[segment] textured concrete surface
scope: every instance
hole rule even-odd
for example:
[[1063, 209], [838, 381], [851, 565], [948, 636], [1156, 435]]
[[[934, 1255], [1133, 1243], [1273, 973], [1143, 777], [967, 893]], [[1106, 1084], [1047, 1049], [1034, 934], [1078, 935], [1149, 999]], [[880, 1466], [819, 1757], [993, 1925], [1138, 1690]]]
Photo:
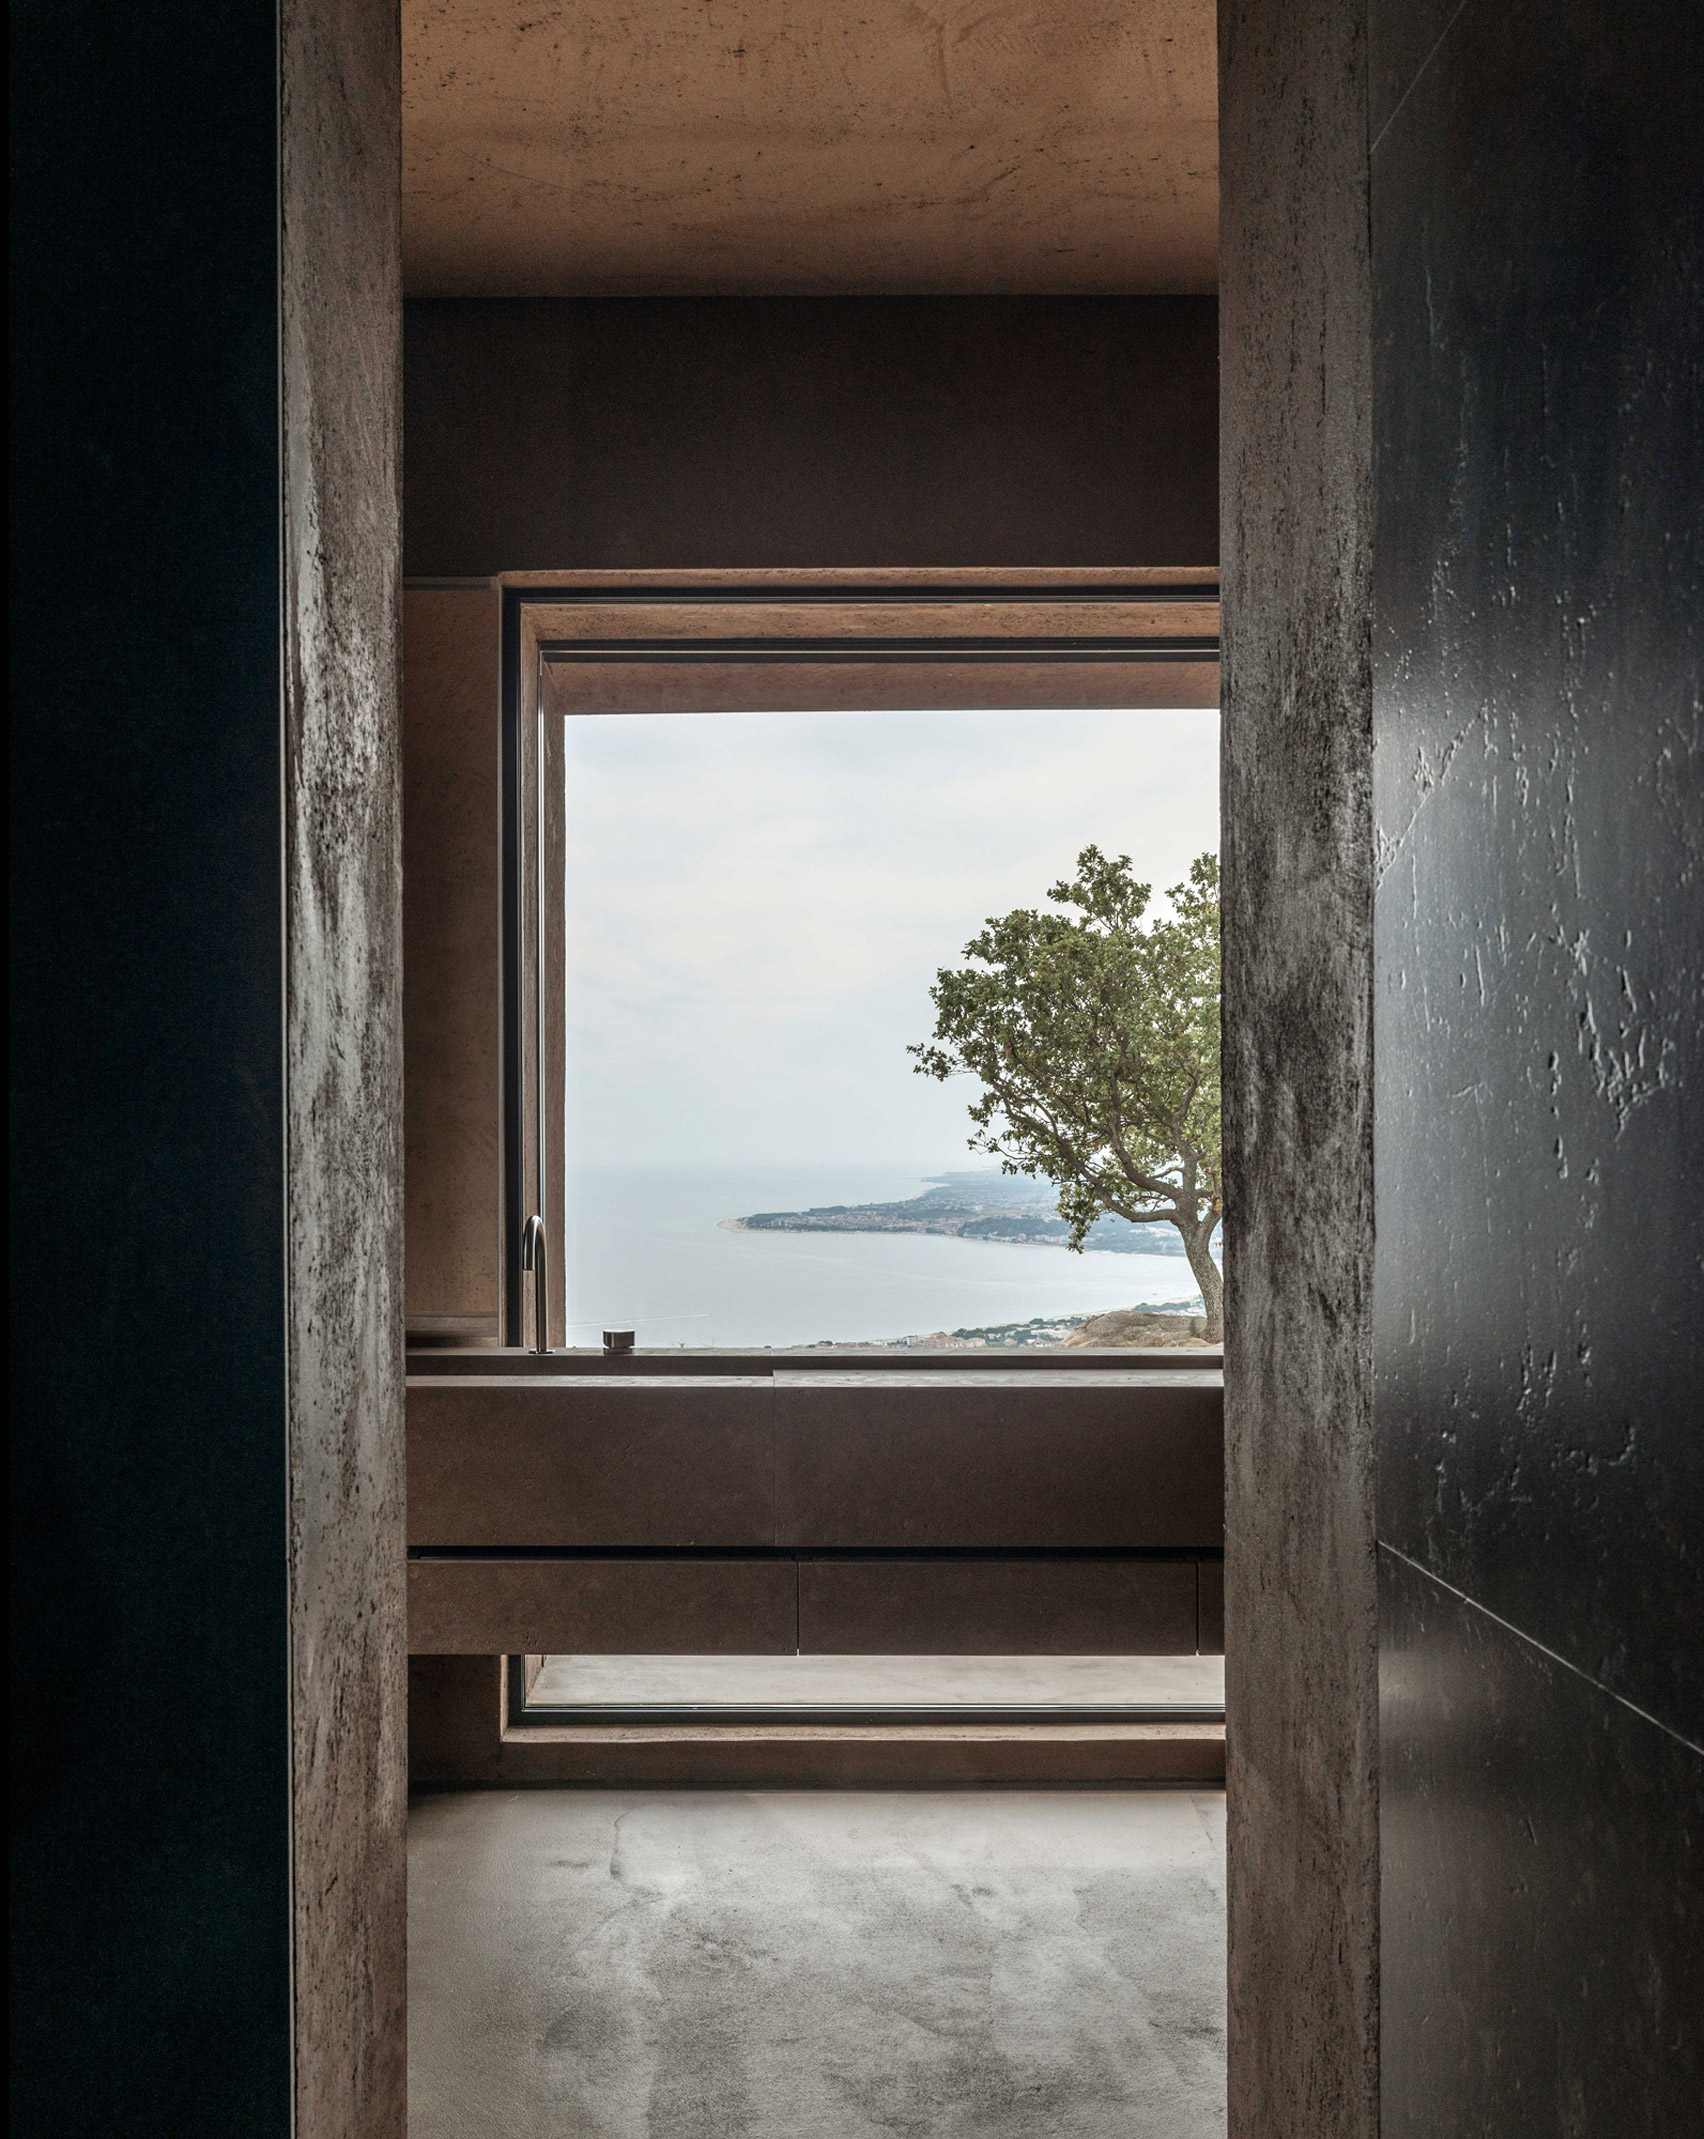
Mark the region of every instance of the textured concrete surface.
[[1695, 1354], [1704, 1305], [1704, 581], [1704, 180], [1696, 10], [1673, 0], [1641, 9], [1637, 37], [1602, 0], [1470, 0], [1419, 37], [1410, 11], [1376, 0], [1372, 215], [1376, 342], [1377, 1255], [1375, 1341], [1381, 1579], [1382, 2115], [1392, 2138], [1671, 2132], [1696, 2126], [1704, 2069], [1700, 1832], [1704, 1830], [1704, 1460]]
[[534, 1705], [572, 1704], [706, 1703], [847, 1705], [1106, 1705], [1223, 1704], [1223, 1659], [1187, 1656], [864, 1656], [702, 1657], [625, 1655], [621, 1656], [547, 1656], [528, 1697]]
[[444, 1795], [417, 1802], [410, 1819], [410, 2139], [723, 2139], [871, 2139], [884, 2134], [986, 2139], [1200, 2139], [1224, 2132], [1222, 1796], [1208, 1791], [619, 1792], [535, 1790]]
[[1225, 1636], [1229, 1717], [1230, 2122], [1239, 2139], [1370, 2139], [1376, 2124], [1377, 1887], [1375, 1641], [1369, 1346], [1371, 1238], [1370, 365], [1364, 46], [1361, 10], [1313, 0], [1230, 0], [1221, 8], [1225, 1051], [1228, 1312], [1225, 1354], [1227, 1475]]
[[408, 305], [406, 555], [411, 576], [444, 577], [581, 567], [926, 566], [1213, 565], [1218, 554], [1216, 310], [1212, 297], [1048, 298], [868, 298], [415, 301]]
[[1209, 0], [1144, 0], [1136, 7], [1081, 6], [1078, 0], [823, 0], [803, 11], [788, 0], [651, 0], [641, 9], [588, 11], [504, 0], [404, 0], [405, 230], [410, 290], [443, 295], [1068, 291], [1212, 291], [1217, 217], [1213, 10]]
[[283, 428], [284, 714], [290, 1637], [293, 1760], [295, 2117], [297, 2139], [372, 2139], [404, 2130], [405, 1672], [402, 1222], [401, 896], [399, 780], [400, 368], [399, 139], [397, 18], [384, 1], [291, 3], [281, 9], [281, 409]]

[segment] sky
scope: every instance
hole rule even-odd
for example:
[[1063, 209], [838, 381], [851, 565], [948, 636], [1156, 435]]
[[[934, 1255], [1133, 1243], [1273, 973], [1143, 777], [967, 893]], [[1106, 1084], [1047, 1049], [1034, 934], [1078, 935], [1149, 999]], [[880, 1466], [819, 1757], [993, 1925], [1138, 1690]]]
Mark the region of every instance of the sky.
[[1183, 878], [1194, 855], [1217, 848], [1219, 716], [1211, 711], [1045, 711], [611, 715], [567, 720], [568, 1104], [571, 1161], [592, 1165], [720, 1166], [770, 1160], [946, 1169], [994, 1164], [966, 1151], [971, 1081], [935, 1082], [915, 1075], [905, 1046], [931, 1037], [930, 984], [989, 916], [1044, 900], [1086, 843], [1128, 855], [1157, 895]]

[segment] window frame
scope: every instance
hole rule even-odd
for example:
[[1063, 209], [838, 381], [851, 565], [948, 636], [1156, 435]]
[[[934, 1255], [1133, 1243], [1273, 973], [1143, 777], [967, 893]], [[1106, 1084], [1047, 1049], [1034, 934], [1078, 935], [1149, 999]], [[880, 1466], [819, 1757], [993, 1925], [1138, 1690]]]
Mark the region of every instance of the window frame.
[[[504, 575], [501, 588], [502, 876], [503, 1344], [512, 1350], [535, 1345], [533, 1289], [522, 1270], [521, 1233], [535, 1212], [544, 1219], [548, 1341], [566, 1336], [566, 1178], [562, 1137], [550, 1129], [565, 1118], [564, 719], [595, 714], [594, 708], [560, 708], [550, 672], [601, 664], [611, 672], [681, 673], [777, 670], [863, 677], [886, 669], [917, 675], [907, 702], [941, 706], [996, 704], [1218, 705], [1218, 571], [1171, 566], [1124, 569], [529, 573]], [[813, 1347], [809, 1356], [827, 1365], [917, 1363], [910, 1352]], [[1009, 1351], [950, 1354], [957, 1367], [1011, 1367]], [[632, 1353], [622, 1371], [666, 1371], [652, 1354]], [[602, 1352], [552, 1344], [552, 1357], [585, 1360]]]

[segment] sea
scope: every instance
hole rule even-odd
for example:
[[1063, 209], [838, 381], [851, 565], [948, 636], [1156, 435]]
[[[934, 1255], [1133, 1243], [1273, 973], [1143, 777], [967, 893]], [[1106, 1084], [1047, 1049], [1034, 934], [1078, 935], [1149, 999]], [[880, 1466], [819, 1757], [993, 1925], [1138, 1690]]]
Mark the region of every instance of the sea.
[[[735, 1348], [896, 1341], [912, 1336], [1197, 1299], [1197, 1290], [1184, 1257], [981, 1241], [920, 1234], [748, 1232], [727, 1229], [722, 1221], [758, 1212], [909, 1199], [932, 1185], [930, 1175], [895, 1166], [764, 1165], [572, 1171], [568, 1183], [569, 1344], [595, 1343], [605, 1327], [634, 1328], [640, 1347]], [[942, 1171], [965, 1169], [962, 1157]]]

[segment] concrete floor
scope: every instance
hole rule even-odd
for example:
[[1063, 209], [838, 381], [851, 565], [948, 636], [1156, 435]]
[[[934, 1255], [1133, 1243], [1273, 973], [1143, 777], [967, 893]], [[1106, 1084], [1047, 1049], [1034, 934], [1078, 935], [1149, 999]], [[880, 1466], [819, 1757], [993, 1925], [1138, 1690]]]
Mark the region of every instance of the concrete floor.
[[911, 2139], [1207, 2139], [1225, 2128], [1223, 1797], [1217, 1791], [481, 1791], [422, 1797], [410, 1819], [410, 2139]]
[[770, 1656], [591, 1655], [547, 1657], [530, 1697], [532, 1706], [593, 1703], [621, 1705], [726, 1703], [751, 1705], [1112, 1706], [1223, 1705], [1224, 1668], [1222, 1656]]

